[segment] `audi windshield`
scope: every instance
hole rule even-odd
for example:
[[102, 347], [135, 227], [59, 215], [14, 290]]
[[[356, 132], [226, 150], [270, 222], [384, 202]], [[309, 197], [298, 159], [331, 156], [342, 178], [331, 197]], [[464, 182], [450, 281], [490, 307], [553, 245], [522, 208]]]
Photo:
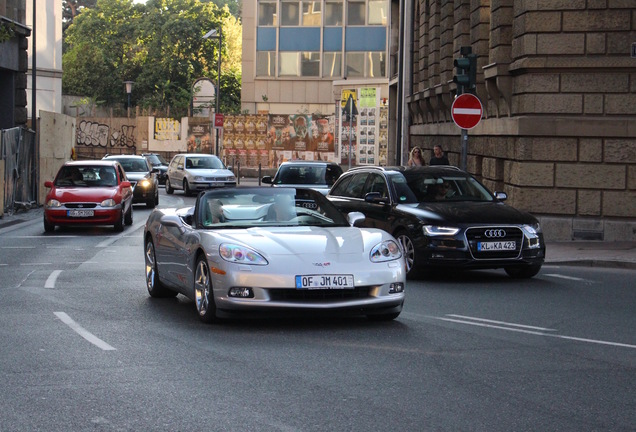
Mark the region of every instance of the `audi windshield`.
[[[415, 202], [432, 202], [441, 201], [445, 202], [470, 201], [494, 201], [494, 196], [485, 187], [474, 178], [470, 176], [466, 176], [461, 173], [450, 175], [424, 175], [420, 172], [413, 172], [405, 171], [403, 180], [398, 176], [393, 176], [393, 185], [396, 189], [397, 195], [401, 196], [406, 189], [415, 196]], [[398, 192], [402, 189], [402, 193]]]

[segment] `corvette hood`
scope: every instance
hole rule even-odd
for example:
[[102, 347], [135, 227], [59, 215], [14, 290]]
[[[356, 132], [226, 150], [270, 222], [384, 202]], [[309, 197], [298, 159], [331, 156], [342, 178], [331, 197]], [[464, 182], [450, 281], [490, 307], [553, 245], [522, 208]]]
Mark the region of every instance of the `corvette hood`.
[[424, 220], [432, 222], [444, 222], [456, 224], [529, 224], [537, 222], [536, 218], [529, 214], [499, 202], [464, 202], [451, 201], [439, 203], [422, 203], [415, 205], [402, 204], [398, 206], [398, 210], [415, 215]]
[[70, 202], [94, 202], [98, 203], [109, 198], [114, 198], [117, 193], [117, 187], [80, 187], [68, 188], [64, 188], [56, 188], [54, 194], [49, 194], [49, 198], [54, 198], [63, 203]]
[[218, 242], [234, 242], [247, 245], [268, 256], [279, 255], [301, 255], [310, 254], [314, 256], [322, 254], [326, 256], [332, 256], [360, 255], [363, 251], [368, 251], [386, 237], [380, 230], [366, 230], [343, 227], [333, 228], [307, 227], [282, 227], [278, 228], [254, 228], [216, 232], [219, 237]]

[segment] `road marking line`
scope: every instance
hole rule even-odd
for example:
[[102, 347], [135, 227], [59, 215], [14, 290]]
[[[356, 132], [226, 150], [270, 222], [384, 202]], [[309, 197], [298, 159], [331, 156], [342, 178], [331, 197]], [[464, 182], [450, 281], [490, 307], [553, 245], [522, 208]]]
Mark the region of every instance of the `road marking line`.
[[56, 279], [57, 279], [60, 274], [61, 274], [62, 270], [54, 270], [47, 279], [45, 283], [45, 288], [55, 288]]
[[35, 246], [3, 246], [2, 249], [34, 249], [37, 247]]
[[77, 323], [64, 312], [54, 312], [55, 315], [64, 323], [86, 340], [91, 343], [103, 350], [116, 350], [116, 349], [100, 339], [95, 336], [91, 333], [86, 330]]
[[451, 314], [447, 314], [447, 316], [458, 318], [468, 319], [469, 320], [485, 322], [510, 326], [530, 329], [544, 331], [557, 331], [553, 329], [531, 326], [512, 323], [493, 320], [479, 318], [459, 315]]
[[588, 281], [585, 279], [574, 277], [564, 275], [556, 274], [541, 274], [544, 276], [558, 278], [575, 281]]
[[20, 266], [31, 266], [48, 265], [52, 265], [52, 263], [20, 263]]
[[615, 342], [581, 338], [569, 336], [545, 333], [539, 331], [535, 331], [499, 326], [485, 323], [473, 322], [441, 317], [432, 317], [432, 318], [444, 321], [470, 325], [491, 328], [534, 335], [548, 337], [563, 339], [596, 344], [613, 346], [636, 349], [636, 345], [627, 344]]

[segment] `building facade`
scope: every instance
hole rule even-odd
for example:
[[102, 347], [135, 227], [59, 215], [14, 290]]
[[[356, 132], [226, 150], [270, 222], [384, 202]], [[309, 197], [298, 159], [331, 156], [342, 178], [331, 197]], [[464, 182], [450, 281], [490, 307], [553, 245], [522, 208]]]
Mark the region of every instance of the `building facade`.
[[28, 59], [27, 55], [28, 39], [32, 30], [26, 26], [26, 11], [25, 0], [0, 0], [0, 129], [8, 129], [13, 127], [27, 125], [27, 95], [26, 91], [27, 81]]
[[[63, 113], [62, 94], [62, 53], [63, 49], [62, 16], [63, 11], [62, 0], [27, 0], [26, 5], [26, 25], [35, 29], [35, 44], [31, 37], [29, 43], [28, 56], [29, 62], [27, 95], [28, 101], [27, 108], [29, 118], [33, 118], [33, 98], [32, 94], [33, 86], [32, 73], [35, 64], [35, 86], [36, 92], [35, 105], [36, 115], [40, 110], [58, 113]], [[35, 26], [33, 22], [33, 8], [36, 4]]]
[[[381, 148], [379, 123], [382, 113], [388, 112], [388, 89], [389, 75], [388, 48], [390, 21], [389, 0], [251, 0], [243, 3], [242, 109], [246, 114], [270, 115], [269, 130], [276, 132], [288, 128], [293, 132], [293, 119], [298, 120], [301, 115], [315, 116], [321, 122], [313, 129], [318, 131], [326, 118], [338, 143], [333, 154], [328, 158], [346, 163], [351, 153], [355, 163], [377, 163], [386, 159], [386, 135]], [[366, 116], [365, 125], [356, 125], [346, 117], [346, 96], [353, 95], [355, 110]], [[284, 129], [279, 123], [284, 119], [280, 116], [289, 116]], [[284, 144], [278, 145], [274, 142], [273, 148], [280, 149], [287, 148]], [[348, 148], [349, 136], [353, 138], [353, 145]], [[373, 142], [368, 142], [372, 132]]]
[[397, 95], [396, 108], [390, 112], [397, 124], [396, 151], [403, 163], [410, 147], [418, 145], [430, 155], [435, 144], [443, 145], [452, 164], [459, 166], [462, 151], [461, 132], [452, 120], [450, 108], [456, 93], [453, 59], [460, 57], [460, 48], [468, 45], [477, 56], [477, 94], [483, 105], [483, 118], [479, 124], [468, 132], [467, 169], [492, 189], [507, 192], [509, 204], [540, 216], [548, 239], [636, 240], [636, 59], [630, 54], [636, 39], [636, 4], [633, 0], [561, 1], [520, 0], [407, 0], [392, 3], [392, 9], [399, 9], [399, 17], [391, 28], [398, 40], [389, 53], [402, 61], [398, 80], [392, 81], [391, 93]]

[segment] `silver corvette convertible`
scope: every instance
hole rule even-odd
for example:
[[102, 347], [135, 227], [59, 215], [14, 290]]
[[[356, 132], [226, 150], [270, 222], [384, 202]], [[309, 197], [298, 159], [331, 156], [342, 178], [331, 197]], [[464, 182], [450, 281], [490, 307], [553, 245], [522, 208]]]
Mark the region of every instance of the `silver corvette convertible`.
[[309, 189], [248, 187], [215, 189], [198, 195], [195, 206], [181, 209], [154, 209], [146, 223], [144, 233], [146, 287], [151, 297], [167, 297], [181, 294], [193, 300], [201, 321], [208, 322], [243, 313], [254, 315], [270, 312], [318, 313], [331, 312], [364, 315], [373, 320], [391, 320], [399, 316], [403, 305], [406, 273], [403, 255], [395, 239], [382, 230], [354, 226], [365, 217], [356, 211], [343, 216], [322, 194]]

